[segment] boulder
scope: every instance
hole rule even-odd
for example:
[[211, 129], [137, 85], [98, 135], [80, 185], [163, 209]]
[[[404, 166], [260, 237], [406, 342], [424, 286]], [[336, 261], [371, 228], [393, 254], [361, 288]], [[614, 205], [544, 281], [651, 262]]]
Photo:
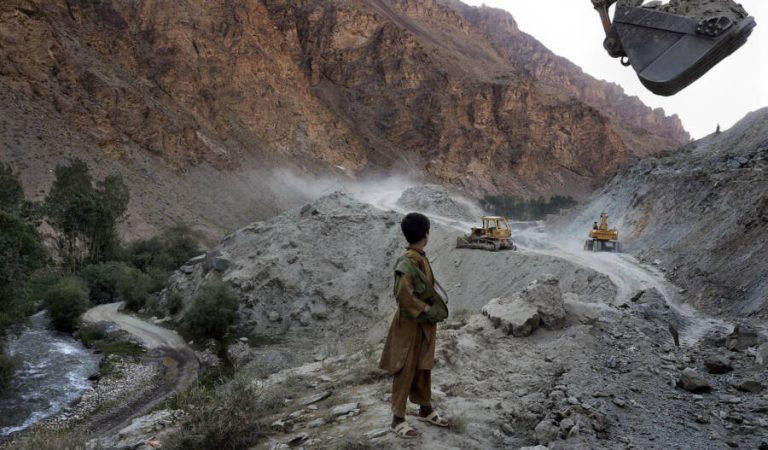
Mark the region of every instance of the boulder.
[[707, 358], [704, 362], [704, 364], [707, 369], [708, 373], [713, 374], [724, 374], [729, 372], [733, 370], [733, 366], [728, 358], [722, 355], [714, 355]]
[[757, 359], [755, 360], [756, 364], [766, 367], [768, 367], [768, 342], [758, 347], [755, 357]]
[[559, 329], [565, 327], [566, 315], [566, 311], [562, 293], [559, 287], [559, 282], [554, 276], [548, 275], [542, 280], [535, 281], [528, 285], [521, 293], [522, 298], [528, 303], [537, 307], [540, 317], [542, 325], [551, 329]]
[[738, 351], [742, 351], [759, 344], [759, 333], [754, 328], [743, 325], [737, 325], [734, 330], [725, 340], [725, 347], [731, 350]]
[[230, 259], [224, 256], [222, 252], [218, 250], [213, 251], [209, 252], [205, 255], [204, 268], [206, 272], [213, 270], [223, 272], [227, 270], [231, 264]]
[[359, 412], [359, 403], [347, 403], [349, 404], [344, 404], [336, 406], [331, 409], [330, 413], [332, 417], [336, 417], [346, 415], [352, 413]]
[[156, 435], [158, 431], [167, 427], [173, 423], [179, 411], [171, 410], [160, 410], [147, 415], [132, 419], [130, 424], [119, 431], [117, 437], [123, 443], [143, 440]]
[[324, 391], [305, 398], [300, 401], [300, 406], [307, 406], [318, 402], [330, 397], [332, 391]]
[[557, 439], [560, 430], [559, 426], [555, 424], [550, 420], [543, 420], [536, 426], [534, 431], [537, 440], [539, 444], [546, 444], [556, 439]]
[[738, 383], [734, 383], [733, 387], [742, 392], [757, 393], [761, 392], [764, 386], [760, 382], [752, 380], [746, 380]]
[[690, 368], [686, 368], [681, 374], [678, 382], [678, 386], [687, 391], [692, 392], [705, 392], [710, 390], [711, 386], [705, 378], [694, 370]]
[[497, 298], [492, 300], [482, 308], [482, 313], [489, 318], [495, 328], [501, 328], [506, 334], [518, 337], [528, 336], [539, 327], [541, 319], [537, 307], [526, 302], [518, 296], [516, 296], [510, 299], [502, 298]]

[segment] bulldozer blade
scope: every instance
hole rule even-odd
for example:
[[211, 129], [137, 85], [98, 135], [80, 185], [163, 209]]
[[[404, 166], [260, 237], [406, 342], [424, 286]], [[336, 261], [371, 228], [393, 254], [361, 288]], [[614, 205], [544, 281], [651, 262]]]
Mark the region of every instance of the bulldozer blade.
[[706, 73], [713, 67], [746, 43], [756, 24], [754, 18], [749, 16], [735, 22], [725, 17], [715, 18], [699, 21], [686, 17], [645, 8], [617, 8], [613, 26], [618, 35], [625, 53], [643, 85], [655, 94], [663, 96], [671, 96], [688, 86]]

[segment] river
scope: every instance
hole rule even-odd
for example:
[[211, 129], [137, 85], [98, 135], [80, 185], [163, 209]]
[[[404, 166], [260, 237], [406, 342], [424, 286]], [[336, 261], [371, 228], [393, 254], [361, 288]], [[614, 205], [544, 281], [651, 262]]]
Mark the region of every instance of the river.
[[8, 353], [19, 359], [19, 364], [10, 387], [4, 396], [0, 397], [0, 438], [25, 429], [43, 419], [62, 412], [66, 406], [92, 387], [87, 378], [97, 372], [100, 358], [69, 335], [49, 329], [48, 314], [44, 311], [30, 317], [28, 323], [19, 335], [11, 337], [7, 346]]

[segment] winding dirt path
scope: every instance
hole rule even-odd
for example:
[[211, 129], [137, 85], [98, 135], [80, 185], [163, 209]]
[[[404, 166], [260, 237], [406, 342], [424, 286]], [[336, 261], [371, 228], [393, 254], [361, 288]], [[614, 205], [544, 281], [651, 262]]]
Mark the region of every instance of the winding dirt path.
[[[593, 270], [607, 276], [617, 288], [617, 294], [613, 306], [618, 306], [629, 301], [632, 296], [641, 290], [656, 289], [663, 297], [669, 306], [686, 319], [685, 329], [680, 330], [682, 343], [689, 344], [696, 342], [712, 328], [729, 328], [728, 324], [723, 321], [703, 316], [689, 305], [682, 302], [677, 288], [653, 267], [644, 266], [632, 256], [627, 254], [599, 253], [586, 252], [581, 249], [582, 240], [570, 240], [564, 237], [538, 231], [534, 227], [529, 229], [513, 230], [513, 237], [520, 251], [553, 257]], [[364, 190], [353, 193], [357, 198], [379, 209], [396, 211], [403, 214], [407, 212], [396, 203], [402, 194], [402, 190], [369, 192]], [[445, 226], [464, 232], [477, 225], [446, 217], [427, 213], [432, 220]]]
[[114, 323], [123, 330], [137, 338], [148, 351], [145, 362], [159, 367], [161, 376], [157, 384], [123, 403], [98, 414], [91, 418], [87, 428], [96, 435], [107, 435], [124, 427], [134, 418], [147, 413], [170, 395], [189, 386], [197, 380], [200, 370], [200, 363], [193, 350], [175, 331], [157, 326], [120, 312], [124, 305], [123, 302], [95, 306], [83, 315], [83, 321], [95, 323], [105, 321]]

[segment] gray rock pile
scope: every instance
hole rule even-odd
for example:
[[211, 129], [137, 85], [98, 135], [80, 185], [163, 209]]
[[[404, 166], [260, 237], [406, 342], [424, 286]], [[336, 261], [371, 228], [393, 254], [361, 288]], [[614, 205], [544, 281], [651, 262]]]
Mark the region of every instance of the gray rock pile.
[[409, 210], [465, 221], [473, 222], [478, 221], [482, 214], [482, 212], [478, 205], [469, 200], [454, 195], [443, 186], [429, 184], [409, 188], [404, 191], [396, 203], [402, 207]]
[[[292, 334], [311, 336], [327, 335], [338, 336], [361, 329], [391, 310], [391, 277], [385, 276], [404, 245], [399, 225], [401, 218], [397, 213], [380, 211], [341, 192], [336, 192], [264, 222], [253, 223], [225, 237], [217, 247], [207, 254], [192, 259], [171, 277], [160, 304], [164, 305], [172, 294], [177, 293], [184, 299], [184, 304], [174, 318], [180, 320], [200, 287], [211, 280], [220, 278], [232, 284], [241, 302], [236, 325], [241, 332], [276, 337]], [[239, 353], [237, 360], [252, 359], [253, 355]]]
[[529, 336], [540, 326], [552, 329], [564, 328], [566, 320], [566, 309], [557, 279], [546, 275], [541, 281], [535, 280], [520, 292], [506, 298], [494, 298], [482, 309], [482, 313], [489, 319], [495, 328], [501, 328], [506, 334], [521, 337]]

